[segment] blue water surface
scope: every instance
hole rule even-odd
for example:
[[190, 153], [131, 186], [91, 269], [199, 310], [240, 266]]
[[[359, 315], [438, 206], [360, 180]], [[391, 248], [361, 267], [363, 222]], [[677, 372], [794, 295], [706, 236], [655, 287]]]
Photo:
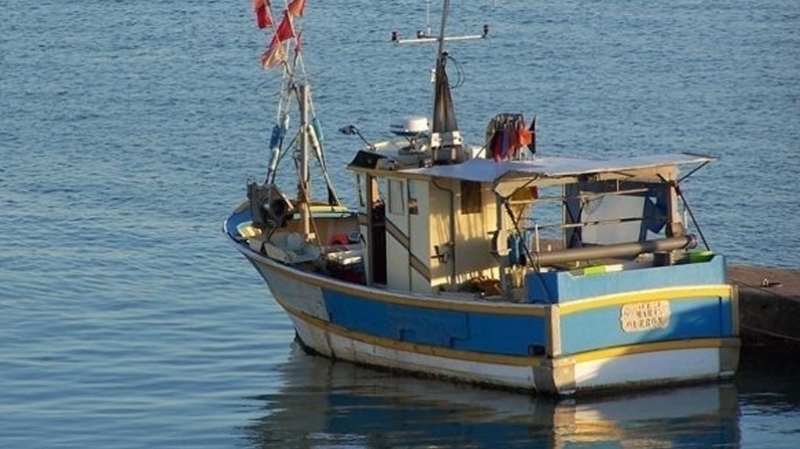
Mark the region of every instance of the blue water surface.
[[[246, 179], [264, 177], [279, 71], [262, 72], [257, 59], [271, 36], [256, 29], [250, 1], [89, 0], [24, 2], [0, 0], [0, 431], [1, 448], [311, 447], [315, 448], [546, 447], [795, 447], [800, 433], [800, 393], [794, 383], [798, 372], [764, 362], [741, 372], [736, 384], [650, 395], [644, 403], [631, 398], [572, 404], [400, 377], [306, 356], [294, 349], [292, 325], [273, 302], [258, 275], [219, 234], [222, 217], [243, 198]], [[800, 168], [800, 12], [796, 1], [563, 1], [485, 0], [455, 3], [450, 25], [454, 33], [475, 33], [489, 23], [490, 39], [449, 46], [464, 73], [453, 92], [462, 131], [477, 144], [491, 115], [503, 111], [539, 115], [539, 150], [544, 154], [607, 157], [688, 151], [722, 158], [684, 182], [685, 194], [711, 247], [736, 263], [797, 269], [800, 265], [796, 174]], [[388, 42], [392, 29], [406, 36], [426, 27], [427, 3], [421, 0], [389, 2], [308, 0], [303, 28], [305, 62], [314, 80], [316, 111], [323, 121], [330, 165], [344, 167], [359, 142], [334, 130], [353, 123], [369, 138], [385, 137], [392, 118], [429, 112], [432, 46], [396, 47]], [[348, 174], [338, 167], [333, 173], [347, 202], [354, 199]], [[431, 25], [435, 28], [438, 5], [431, 5]], [[676, 411], [651, 415], [651, 409]]]

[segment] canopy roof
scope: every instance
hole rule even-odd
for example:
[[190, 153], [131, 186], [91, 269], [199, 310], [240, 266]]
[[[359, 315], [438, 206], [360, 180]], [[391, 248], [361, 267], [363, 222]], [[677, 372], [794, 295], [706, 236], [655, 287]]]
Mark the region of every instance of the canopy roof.
[[606, 161], [559, 157], [539, 157], [533, 160], [523, 161], [504, 161], [496, 162], [490, 159], [477, 158], [458, 164], [398, 170], [403, 173], [449, 179], [487, 183], [493, 183], [505, 180], [535, 178], [556, 178], [625, 171], [693, 164], [706, 163], [717, 159], [710, 156], [687, 154], [666, 154], [612, 159]]

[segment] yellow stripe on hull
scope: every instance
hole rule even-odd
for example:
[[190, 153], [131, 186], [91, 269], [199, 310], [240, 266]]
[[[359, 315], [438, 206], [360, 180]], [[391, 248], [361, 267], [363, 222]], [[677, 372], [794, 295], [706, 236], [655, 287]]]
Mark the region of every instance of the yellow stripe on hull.
[[605, 359], [623, 357], [629, 355], [667, 351], [709, 348], [717, 348], [728, 347], [739, 340], [733, 339], [709, 338], [699, 339], [681, 340], [649, 343], [617, 347], [590, 351], [563, 357], [563, 359], [572, 359], [577, 363], [582, 363]]
[[687, 300], [701, 298], [715, 297], [730, 298], [732, 294], [732, 286], [724, 284], [719, 285], [711, 285], [680, 287], [672, 287], [642, 291], [629, 292], [595, 297], [579, 300], [559, 305], [560, 314], [563, 315], [612, 306], [620, 306], [632, 303], [665, 300]]

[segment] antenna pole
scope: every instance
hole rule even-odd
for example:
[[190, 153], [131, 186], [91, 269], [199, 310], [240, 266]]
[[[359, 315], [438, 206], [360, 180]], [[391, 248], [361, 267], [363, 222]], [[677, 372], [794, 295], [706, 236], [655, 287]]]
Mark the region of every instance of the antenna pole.
[[443, 43], [446, 41], [479, 39], [486, 38], [489, 33], [489, 28], [487, 24], [483, 26], [482, 34], [459, 36], [454, 36], [446, 37], [445, 33], [447, 16], [449, 15], [450, 1], [444, 0], [443, 5], [442, 17], [439, 36], [432, 36], [430, 33], [430, 27], [428, 22], [428, 27], [425, 31], [419, 30], [414, 38], [408, 39], [402, 39], [400, 35], [397, 31], [392, 31], [391, 36], [391, 41], [397, 44], [420, 43], [428, 43], [439, 42], [439, 55], [444, 51], [444, 47]]
[[[445, 36], [446, 22], [449, 11], [450, 1], [448, 0], [444, 0], [443, 5], [442, 17], [441, 21], [439, 37], [439, 46], [438, 51], [437, 60], [441, 61], [444, 48]], [[437, 63], [437, 68], [438, 70], [439, 63]]]
[[426, 15], [426, 35], [430, 35], [431, 28], [430, 21], [430, 0], [428, 0], [427, 4]]

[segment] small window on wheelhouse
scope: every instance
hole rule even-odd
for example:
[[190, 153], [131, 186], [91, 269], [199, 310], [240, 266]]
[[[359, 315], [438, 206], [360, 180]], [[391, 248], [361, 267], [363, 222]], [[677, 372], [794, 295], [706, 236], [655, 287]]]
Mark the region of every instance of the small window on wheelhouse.
[[366, 199], [367, 185], [366, 176], [360, 174], [356, 174], [356, 184], [358, 195], [359, 202], [359, 206], [364, 207], [366, 204]]
[[417, 195], [414, 181], [410, 181], [407, 183], [408, 191], [408, 208], [409, 214], [414, 215], [418, 215], [419, 211], [417, 200]]
[[401, 180], [389, 179], [388, 184], [389, 196], [388, 200], [389, 202], [388, 207], [389, 213], [396, 215], [405, 215], [407, 205], [405, 201], [405, 182]]
[[460, 184], [461, 198], [461, 214], [471, 214], [480, 213], [482, 209], [481, 184], [477, 182], [467, 181], [462, 181]]

